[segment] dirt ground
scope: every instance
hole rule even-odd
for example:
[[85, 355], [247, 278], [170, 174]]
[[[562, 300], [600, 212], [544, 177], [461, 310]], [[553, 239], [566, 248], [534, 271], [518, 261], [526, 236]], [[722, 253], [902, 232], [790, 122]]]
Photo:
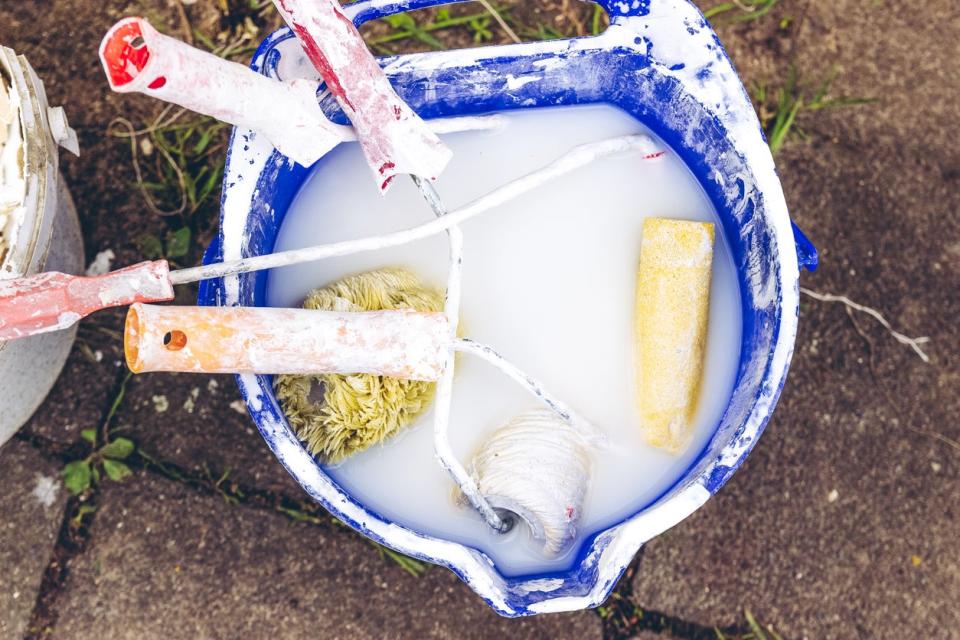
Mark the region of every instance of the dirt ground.
[[[316, 508], [273, 459], [241, 407], [231, 378], [157, 375], [126, 379], [118, 337], [123, 313], [104, 312], [82, 323], [77, 346], [50, 397], [15, 440], [0, 449], [0, 470], [8, 488], [0, 499], [0, 637], [106, 638], [351, 637], [690, 638], [749, 637], [749, 614], [784, 638], [960, 638], [960, 328], [960, 150], [949, 124], [960, 120], [960, 11], [955, 0], [930, 0], [918, 8], [889, 0], [780, 0], [769, 14], [745, 22], [737, 8], [713, 19], [745, 83], [755, 95], [766, 87], [765, 111], [776, 109], [778, 91], [795, 71], [797, 95], [814, 104], [818, 87], [832, 77], [828, 97], [870, 98], [866, 104], [801, 110], [777, 160], [794, 219], [821, 249], [822, 268], [802, 281], [813, 292], [843, 295], [882, 312], [895, 328], [912, 336], [929, 336], [927, 364], [867, 314], [805, 296], [794, 364], [777, 413], [747, 464], [704, 509], [646, 546], [611, 599], [597, 611], [512, 621], [498, 618], [446, 569], [408, 570]], [[181, 264], [195, 263], [215, 230], [219, 187], [173, 216], [151, 211], [140, 190], [119, 116], [139, 130], [154, 124], [163, 107], [143, 97], [110, 93], [95, 53], [106, 28], [124, 15], [141, 14], [172, 35], [237, 45], [237, 59], [278, 22], [274, 13], [246, 0], [184, 2], [161, 0], [7, 0], [0, 2], [0, 43], [26, 55], [46, 85], [51, 104], [64, 106], [80, 138], [81, 158], [64, 154], [61, 167], [80, 214], [88, 259], [109, 248], [120, 266], [136, 262], [158, 246]], [[60, 469], [90, 452], [80, 432], [105, 424], [137, 445], [127, 461], [133, 476], [72, 498], [60, 482]], [[593, 28], [593, 7], [575, 0], [497, 3], [524, 38], [589, 34]], [[468, 46], [489, 31], [491, 43], [509, 41], [506, 33], [491, 21], [377, 45], [381, 52], [429, 49], [431, 36], [447, 47]], [[144, 182], [167, 180], [167, 186], [147, 187], [158, 208], [177, 209], [180, 193], [156, 147], [137, 143]], [[179, 150], [190, 179], [222, 158], [224, 130], [213, 130], [200, 152], [203, 122]], [[371, 42], [398, 29], [379, 24], [364, 31]], [[478, 3], [454, 10], [453, 17], [483, 11]], [[189, 229], [187, 247], [173, 251], [182, 229]], [[439, 16], [417, 15], [419, 26]], [[704, 10], [725, 4], [702, 0]]]

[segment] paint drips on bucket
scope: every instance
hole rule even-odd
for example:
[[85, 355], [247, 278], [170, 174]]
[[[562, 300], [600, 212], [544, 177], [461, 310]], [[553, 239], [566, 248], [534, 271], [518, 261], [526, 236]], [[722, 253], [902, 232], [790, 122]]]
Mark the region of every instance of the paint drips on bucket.
[[24, 218], [26, 193], [25, 156], [26, 151], [20, 114], [20, 97], [15, 86], [10, 85], [0, 74], [0, 265], [5, 264], [10, 248], [15, 245], [17, 232]]

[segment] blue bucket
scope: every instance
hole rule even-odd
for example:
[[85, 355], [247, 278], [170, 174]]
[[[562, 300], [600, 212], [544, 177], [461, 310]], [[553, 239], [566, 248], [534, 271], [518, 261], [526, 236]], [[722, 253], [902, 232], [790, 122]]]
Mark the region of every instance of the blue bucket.
[[[796, 337], [799, 308], [799, 267], [817, 268], [816, 249], [791, 223], [774, 164], [749, 99], [717, 37], [696, 7], [686, 0], [598, 0], [611, 16], [611, 26], [602, 36], [459, 51], [425, 53], [384, 59], [385, 69], [401, 96], [426, 119], [561, 105], [612, 104], [633, 116], [669, 144], [690, 168], [714, 204], [736, 264], [742, 301], [742, 347], [736, 383], [728, 408], [705, 450], [668, 492], [619, 523], [590, 537], [582, 546], [570, 571], [506, 578], [479, 549], [423, 534], [391, 521], [346, 493], [302, 447], [277, 402], [269, 376], [238, 375], [238, 384], [257, 427], [279, 460], [313, 498], [356, 531], [397, 551], [450, 568], [498, 612], [510, 617], [594, 607], [604, 601], [642, 544], [689, 516], [724, 485], [750, 452], [773, 411], [787, 375]], [[235, 130], [230, 144], [224, 181], [220, 235], [207, 252], [204, 263], [270, 253], [287, 209], [310, 172], [277, 153], [267, 141], [248, 130]], [[291, 32], [285, 28], [269, 36], [258, 49], [251, 67], [266, 75], [287, 81], [295, 77], [317, 78]], [[203, 282], [199, 304], [265, 306], [266, 273], [259, 273]], [[446, 4], [450, 0], [365, 0], [344, 7], [356, 25], [399, 12]], [[335, 103], [326, 97], [323, 109], [336, 121], [347, 122]]]

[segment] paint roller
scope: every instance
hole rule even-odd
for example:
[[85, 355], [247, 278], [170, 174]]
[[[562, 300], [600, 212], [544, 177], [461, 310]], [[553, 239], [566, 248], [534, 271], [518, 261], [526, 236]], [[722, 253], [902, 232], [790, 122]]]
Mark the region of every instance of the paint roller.
[[144, 18], [130, 17], [117, 22], [106, 34], [100, 45], [99, 54], [111, 88], [121, 93], [140, 92], [237, 126], [249, 128], [262, 133], [279, 151], [305, 166], [310, 166], [344, 139], [346, 127], [334, 124], [323, 115], [316, 97], [317, 84], [303, 80], [281, 83], [263, 76], [240, 64], [231, 62], [159, 33]]
[[342, 312], [250, 307], [194, 307], [160, 306], [137, 303], [130, 307], [125, 324], [124, 345], [127, 364], [133, 373], [154, 372], [289, 374], [368, 373], [410, 380], [436, 381], [443, 371], [447, 346], [447, 324], [444, 314], [404, 310], [365, 312]]
[[348, 312], [246, 307], [184, 307], [137, 304], [130, 306], [125, 324], [124, 347], [127, 364], [134, 373], [154, 372], [284, 374], [306, 375], [366, 373], [403, 379], [436, 382], [448, 372], [449, 353], [461, 352], [481, 358], [520, 384], [546, 407], [521, 413], [487, 440], [473, 458], [469, 476], [502, 523], [503, 532], [512, 528], [514, 517], [524, 521], [548, 554], [560, 553], [575, 536], [590, 475], [591, 450], [604, 439], [602, 434], [535, 380], [489, 347], [467, 339], [453, 337], [445, 314], [407, 310]]
[[[300, 43], [355, 126], [368, 161], [382, 193], [397, 174], [409, 173], [439, 221], [451, 216], [431, 183], [449, 162], [452, 153], [436, 139], [394, 91], [350, 19], [345, 16], [336, 0], [273, 0]], [[503, 428], [485, 447], [487, 464], [468, 472], [454, 454], [448, 435], [455, 361], [452, 349], [437, 387], [434, 416], [434, 445], [437, 458], [465, 496], [493, 530], [504, 532], [512, 528], [513, 514], [527, 520], [533, 533], [549, 552], [557, 552], [572, 537], [581, 504], [576, 495], [585, 490], [586, 476], [577, 474], [575, 465], [562, 464], [558, 471], [572, 481], [558, 485], [553, 501], [527, 494], [524, 483], [507, 484], [499, 508], [488, 499], [482, 488], [487, 477], [496, 476], [501, 468], [505, 477], [515, 476], [517, 463], [531, 465], [526, 471], [543, 480], [549, 475], [547, 458], [541, 455], [545, 447], [555, 446], [554, 432], [560, 433], [573, 428], [569, 421], [573, 414], [527, 386], [566, 420], [536, 420], [525, 414]], [[463, 255], [463, 235], [458, 226], [448, 227], [449, 259], [445, 312], [454, 344], [466, 345], [455, 340], [459, 317]], [[565, 440], [567, 454], [575, 460], [587, 455], [576, 438]], [[513, 368], [490, 350], [478, 349], [477, 354], [485, 357], [506, 372]], [[523, 384], [531, 381], [515, 370], [513, 378]], [[516, 506], [519, 511], [504, 512], [507, 503]], [[520, 448], [517, 459], [510, 454], [511, 448]], [[558, 489], [562, 487], [573, 488], [572, 492]]]
[[638, 269], [635, 319], [636, 393], [642, 432], [648, 444], [674, 454], [684, 451], [691, 440], [702, 374], [707, 328], [715, 230], [713, 224], [691, 221], [649, 218], [644, 221], [640, 261]]

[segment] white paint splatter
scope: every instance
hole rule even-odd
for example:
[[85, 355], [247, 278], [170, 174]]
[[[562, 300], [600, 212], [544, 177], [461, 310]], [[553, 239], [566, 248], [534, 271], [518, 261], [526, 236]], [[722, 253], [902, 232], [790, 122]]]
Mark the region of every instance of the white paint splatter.
[[[17, 234], [26, 214], [25, 204], [27, 197], [26, 159], [27, 146], [24, 141], [20, 112], [21, 97], [18, 92], [16, 86], [6, 84], [0, 75], [0, 257], [7, 253], [7, 249], [16, 246]], [[15, 276], [20, 274], [9, 274]]]
[[169, 407], [169, 402], [167, 396], [160, 394], [162, 395], [153, 395], [152, 400], [154, 408], [157, 413], [162, 413], [167, 411]]
[[183, 406], [183, 409], [190, 414], [194, 413], [196, 401], [199, 396], [200, 390], [198, 387], [194, 387], [191, 391], [188, 397]]
[[60, 486], [59, 480], [56, 478], [37, 473], [35, 477], [36, 481], [32, 494], [42, 506], [49, 508], [54, 505]]
[[87, 268], [85, 274], [88, 276], [97, 276], [105, 274], [111, 270], [113, 262], [116, 256], [110, 248], [105, 250], [98, 252], [94, 259]]

